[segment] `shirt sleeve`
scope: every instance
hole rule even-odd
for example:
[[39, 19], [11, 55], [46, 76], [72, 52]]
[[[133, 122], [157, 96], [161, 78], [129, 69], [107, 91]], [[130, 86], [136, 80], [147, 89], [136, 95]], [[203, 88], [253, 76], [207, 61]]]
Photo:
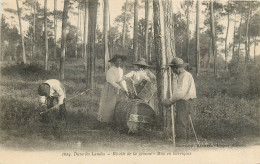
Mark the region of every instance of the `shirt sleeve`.
[[39, 96], [39, 101], [40, 105], [46, 104], [46, 97], [44, 96]]
[[61, 86], [56, 86], [58, 87], [54, 89], [55, 91], [58, 95], [58, 105], [64, 104], [63, 103], [65, 97], [65, 93], [62, 88]]
[[150, 79], [155, 80], [156, 80], [156, 76], [149, 70], [147, 70], [147, 75]]
[[134, 71], [132, 71], [127, 74], [123, 76], [123, 80], [130, 79], [133, 77], [134, 73]]
[[190, 87], [191, 83], [191, 79], [189, 75], [188, 74], [184, 74], [184, 76], [180, 77], [178, 80], [177, 84], [177, 88], [176, 93], [173, 93], [173, 98], [172, 96], [171, 101], [174, 101], [184, 98], [188, 91]]
[[111, 84], [113, 86], [118, 89], [121, 89], [121, 87], [117, 82], [117, 80], [114, 74], [116, 73], [110, 70], [108, 70], [106, 77], [107, 82]]

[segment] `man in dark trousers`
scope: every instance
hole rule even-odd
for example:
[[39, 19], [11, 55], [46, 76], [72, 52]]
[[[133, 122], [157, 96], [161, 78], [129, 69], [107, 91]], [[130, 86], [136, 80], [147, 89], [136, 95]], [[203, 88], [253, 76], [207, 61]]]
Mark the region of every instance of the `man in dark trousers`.
[[173, 93], [173, 96], [169, 99], [165, 99], [163, 102], [165, 106], [165, 107], [169, 107], [174, 104], [176, 103], [176, 120], [175, 124], [176, 136], [176, 144], [181, 145], [186, 143], [188, 138], [189, 128], [189, 117], [190, 111], [192, 107], [191, 100], [196, 98], [196, 90], [194, 80], [191, 74], [184, 69], [186, 68], [188, 64], [183, 62], [183, 60], [179, 58], [175, 57], [170, 64], [168, 64], [171, 68], [173, 72], [177, 74], [177, 87], [175, 93]]
[[55, 79], [50, 79], [39, 85], [38, 89], [39, 99], [41, 111], [41, 115], [40, 120], [43, 124], [43, 132], [45, 136], [45, 133], [51, 132], [53, 136], [59, 138], [61, 135], [61, 130], [65, 120], [65, 116], [66, 110], [64, 101], [65, 101], [66, 96], [64, 87], [60, 81]]

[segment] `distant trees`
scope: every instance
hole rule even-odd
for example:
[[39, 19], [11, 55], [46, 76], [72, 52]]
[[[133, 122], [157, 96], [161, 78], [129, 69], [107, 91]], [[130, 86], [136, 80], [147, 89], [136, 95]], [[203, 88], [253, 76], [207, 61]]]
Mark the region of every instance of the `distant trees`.
[[139, 5], [138, 1], [140, 0], [135, 0], [134, 7], [134, 24], [133, 39], [133, 45], [134, 57], [134, 61], [138, 60], [139, 57], [138, 52], [138, 3]]
[[58, 58], [57, 57], [57, 0], [54, 0], [54, 59]]
[[149, 33], [149, 0], [145, 0], [145, 49], [144, 58], [145, 56], [147, 63], [149, 60], [149, 53], [148, 55], [149, 51], [148, 53], [149, 49], [149, 35], [148, 37]]
[[96, 30], [97, 14], [98, 0], [89, 0], [89, 4], [88, 27], [88, 42], [87, 55], [88, 53], [87, 59], [87, 63], [86, 84], [86, 88], [90, 88], [93, 89], [95, 85], [94, 84], [95, 63], [96, 56], [95, 51], [95, 42], [96, 36], [95, 38]]
[[24, 42], [23, 30], [22, 29], [21, 11], [19, 7], [19, 3], [18, 0], [16, 0], [17, 8], [18, 17], [19, 21], [20, 32], [22, 45], [22, 59], [24, 64], [26, 64], [27, 60], [26, 59], [25, 47]]
[[45, 0], [44, 3], [44, 23], [45, 37], [45, 70], [48, 70], [48, 55], [49, 57], [48, 50], [48, 30], [47, 26], [48, 28], [47, 23], [47, 0]]
[[65, 76], [64, 75], [64, 67], [66, 66], [64, 66], [66, 46], [66, 39], [67, 35], [66, 32], [68, 17], [68, 12], [70, 0], [64, 0], [63, 16], [62, 21], [62, 38], [61, 47], [60, 64], [60, 79], [63, 80], [64, 80]]
[[[176, 45], [174, 49], [178, 57], [182, 58], [193, 66], [197, 66], [197, 72], [198, 76], [203, 60], [205, 67], [213, 68], [216, 76], [217, 69], [223, 69], [227, 70], [233, 64], [238, 68], [253, 60], [253, 54], [257, 55], [256, 48], [259, 43], [259, 24], [257, 20], [259, 16], [259, 2], [255, 1], [246, 2], [244, 1], [226, 1], [222, 3], [213, 0], [209, 1], [200, 1], [200, 4], [204, 5], [205, 10], [198, 12], [205, 15], [197, 20], [204, 18], [204, 24], [197, 28], [194, 33], [191, 24], [196, 24], [192, 13], [197, 10], [192, 1], [185, 1], [180, 3], [181, 5], [180, 11], [176, 11], [171, 15], [167, 15], [169, 8], [166, 4], [168, 0], [164, 0], [160, 3], [163, 5], [160, 15], [164, 15], [165, 53], [169, 51], [168, 46]], [[83, 57], [85, 68], [89, 69], [88, 63], [94, 67], [96, 58], [102, 59], [105, 65], [105, 70], [107, 70], [107, 63], [108, 57], [116, 53], [121, 53], [127, 55], [130, 62], [143, 56], [151, 64], [155, 64], [157, 52], [154, 40], [155, 28], [153, 20], [149, 20], [150, 10], [149, 0], [138, 0], [132, 1], [126, 0], [122, 7], [121, 13], [114, 20], [114, 24], [110, 24], [113, 20], [109, 20], [108, 7], [108, 0], [103, 0], [104, 4], [103, 13], [103, 32], [96, 26], [95, 36], [91, 37], [98, 40], [94, 43], [88, 43], [89, 39], [90, 29], [94, 27], [88, 27], [90, 17], [89, 6], [90, 0], [71, 0], [71, 8], [70, 15], [78, 20], [76, 26], [71, 22], [67, 24], [65, 55], [67, 57]], [[17, 22], [27, 21], [29, 23], [28, 30], [18, 37], [22, 42], [15, 43], [14, 39], [11, 41], [7, 37], [3, 40], [1, 46], [3, 59], [5, 54], [12, 54], [12, 59], [17, 60], [17, 55], [23, 60], [29, 57], [31, 61], [36, 60], [45, 61], [45, 69], [48, 69], [48, 60], [56, 59], [61, 53], [61, 49], [59, 45], [63, 39], [58, 40], [58, 24], [62, 17], [62, 11], [57, 10], [57, 5], [58, 1], [54, 0], [54, 11], [47, 11], [47, 1], [39, 2], [35, 0], [23, 0], [23, 14]], [[19, 18], [20, 11], [11, 9], [4, 9], [12, 15]], [[15, 35], [15, 28], [9, 27], [9, 32]], [[229, 32], [233, 32], [233, 40], [230, 40]], [[11, 47], [17, 52], [7, 53]], [[171, 42], [166, 38], [174, 38], [175, 43]], [[227, 22], [225, 25], [222, 21], [223, 17]], [[145, 15], [141, 12], [137, 10], [143, 10]], [[173, 24], [168, 23], [173, 19]], [[93, 51], [98, 51], [98, 55]], [[11, 46], [9, 41], [14, 44]], [[133, 36], [129, 35], [133, 32]], [[5, 36], [2, 32], [1, 36]], [[134, 20], [134, 25], [131, 24]]]
[[[200, 19], [199, 14], [200, 9], [199, 6], [200, 6], [199, 2], [200, 4], [199, 0], [197, 0], [196, 9], [196, 75], [199, 76], [200, 70], [200, 35], [199, 20]], [[215, 35], [214, 28], [214, 23], [213, 23], [213, 27], [210, 28], [213, 30], [212, 34], [214, 33]], [[215, 21], [211, 19], [211, 22], [214, 22]], [[212, 38], [216, 36], [214, 35], [212, 35]], [[213, 11], [213, 8], [212, 9]], [[213, 43], [212, 44], [213, 46]]]
[[[103, 38], [104, 50], [103, 48], [104, 54], [104, 71], [107, 72], [108, 70], [108, 65], [109, 55], [108, 38], [109, 21], [109, 15], [108, 4], [108, 0], [104, 0], [104, 4], [103, 19]], [[125, 22], [124, 25], [125, 27]]]
[[127, 21], [126, 23], [127, 19], [127, 14], [128, 0], [126, 0], [125, 4], [124, 15], [124, 19], [122, 33], [122, 50], [124, 54], [125, 52], [125, 45], [126, 31], [126, 27]]

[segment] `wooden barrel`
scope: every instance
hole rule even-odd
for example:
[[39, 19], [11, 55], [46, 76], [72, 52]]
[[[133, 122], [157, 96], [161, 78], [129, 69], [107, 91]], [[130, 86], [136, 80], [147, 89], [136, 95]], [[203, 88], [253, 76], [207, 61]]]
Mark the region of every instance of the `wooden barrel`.
[[126, 99], [118, 102], [115, 108], [114, 117], [115, 123], [120, 127], [131, 132], [135, 133], [144, 131], [152, 127], [154, 123], [155, 117], [155, 113], [151, 106], [150, 106], [142, 100], [140, 99]]

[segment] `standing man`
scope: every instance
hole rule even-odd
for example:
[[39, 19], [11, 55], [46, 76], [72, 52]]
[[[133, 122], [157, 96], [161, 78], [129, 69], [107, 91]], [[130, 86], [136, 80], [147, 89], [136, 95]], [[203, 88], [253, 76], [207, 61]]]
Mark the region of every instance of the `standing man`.
[[191, 100], [196, 98], [196, 90], [194, 80], [191, 74], [185, 70], [185, 68], [188, 64], [189, 63], [184, 63], [182, 59], [175, 57], [170, 64], [168, 64], [171, 68], [173, 72], [177, 74], [177, 84], [176, 93], [173, 93], [173, 96], [169, 99], [165, 99], [163, 102], [165, 106], [165, 107], [169, 107], [174, 104], [176, 103], [176, 120], [175, 124], [176, 134], [176, 144], [183, 144], [187, 142], [189, 129], [189, 117], [190, 111], [192, 107]]
[[[41, 110], [42, 110], [46, 112], [41, 115], [41, 120], [40, 120], [44, 125], [44, 129], [43, 127], [44, 132], [51, 130], [54, 136], [59, 138], [60, 136], [62, 123], [60, 122], [65, 120], [65, 115], [66, 111], [65, 104], [64, 102], [66, 97], [65, 93], [65, 89], [61, 82], [58, 80], [54, 79], [50, 79], [39, 85], [38, 89], [39, 99]], [[51, 108], [54, 110], [46, 111], [46, 110], [50, 109]]]

